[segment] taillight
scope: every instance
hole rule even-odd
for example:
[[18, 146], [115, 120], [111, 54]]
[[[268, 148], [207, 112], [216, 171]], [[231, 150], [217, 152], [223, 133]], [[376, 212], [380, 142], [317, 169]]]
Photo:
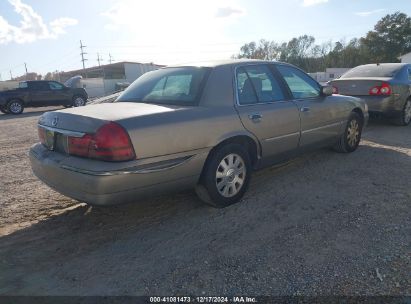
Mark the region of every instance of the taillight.
[[87, 134], [82, 137], [71, 137], [69, 135], [67, 139], [68, 153], [72, 155], [107, 161], [127, 161], [135, 158], [134, 150], [127, 132], [119, 125], [113, 122], [110, 122], [99, 128], [95, 134]]
[[38, 134], [40, 141], [43, 145], [46, 145], [46, 130], [44, 128], [38, 127]]
[[333, 94], [338, 94], [339, 93], [338, 88], [339, 87], [333, 86], [332, 85], [332, 90]]
[[384, 82], [383, 82], [381, 86], [376, 86], [372, 87], [369, 91], [369, 95], [391, 95], [391, 88], [389, 84]]

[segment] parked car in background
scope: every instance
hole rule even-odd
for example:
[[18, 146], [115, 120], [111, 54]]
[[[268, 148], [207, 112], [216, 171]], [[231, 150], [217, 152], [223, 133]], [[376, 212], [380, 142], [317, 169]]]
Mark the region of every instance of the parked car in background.
[[369, 113], [375, 113], [382, 114], [392, 119], [395, 124], [403, 126], [410, 124], [411, 118], [411, 65], [403, 63], [384, 63], [380, 64], [374, 64], [362, 65], [352, 69], [338, 79], [328, 82], [334, 89], [334, 93], [345, 95], [360, 97], [365, 100], [369, 108]]
[[355, 151], [359, 145], [362, 129], [368, 118], [367, 106], [360, 98], [332, 95], [332, 88], [321, 86], [303, 71], [289, 64], [247, 60], [230, 60], [164, 68], [144, 74], [122, 93], [114, 103], [105, 103], [45, 113], [39, 119], [38, 127], [40, 142], [30, 148], [30, 158], [33, 171], [42, 181], [65, 195], [90, 204], [103, 205], [131, 202], [148, 195], [173, 190], [193, 187], [203, 201], [217, 207], [224, 207], [238, 201], [247, 189], [253, 169], [258, 169], [290, 158], [305, 151], [322, 147], [334, 147], [337, 151], [346, 153]]
[[85, 105], [87, 101], [88, 96], [86, 92], [83, 88], [69, 88], [58, 82], [54, 81], [24, 81], [19, 83], [19, 88], [12, 90], [4, 91], [0, 92], [0, 111], [4, 113], [21, 114], [26, 107], [58, 106], [59, 105], [67, 107], [75, 106], [76, 107]]

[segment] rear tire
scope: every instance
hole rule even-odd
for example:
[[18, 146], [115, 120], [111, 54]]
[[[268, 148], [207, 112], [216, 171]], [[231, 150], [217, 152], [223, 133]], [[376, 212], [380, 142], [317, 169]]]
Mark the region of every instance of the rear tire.
[[15, 115], [21, 114], [24, 110], [24, 105], [22, 101], [15, 99], [10, 101], [9, 101], [7, 105], [7, 111], [12, 114]]
[[410, 124], [411, 120], [411, 99], [408, 99], [404, 105], [403, 109], [399, 117], [396, 118], [391, 121], [396, 125], [401, 126], [407, 126]]
[[224, 208], [239, 201], [243, 196], [247, 188], [250, 181], [252, 169], [249, 155], [247, 151], [242, 145], [236, 144], [228, 144], [219, 148], [211, 154], [204, 167], [200, 181], [195, 190], [200, 199], [211, 206], [218, 208]]
[[358, 113], [352, 112], [349, 117], [344, 133], [343, 133], [335, 146], [333, 147], [335, 151], [342, 153], [351, 153], [357, 149], [361, 139], [362, 130], [363, 126], [363, 121]]

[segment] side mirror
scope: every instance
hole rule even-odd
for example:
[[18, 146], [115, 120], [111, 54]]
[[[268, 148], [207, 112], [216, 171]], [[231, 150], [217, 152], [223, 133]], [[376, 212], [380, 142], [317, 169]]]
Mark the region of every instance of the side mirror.
[[322, 94], [326, 96], [329, 96], [333, 94], [333, 90], [332, 86], [328, 85], [324, 86], [322, 88]]

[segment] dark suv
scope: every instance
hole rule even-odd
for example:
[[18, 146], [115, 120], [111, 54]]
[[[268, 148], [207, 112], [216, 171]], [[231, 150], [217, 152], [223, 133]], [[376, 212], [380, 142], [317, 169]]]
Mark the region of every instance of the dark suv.
[[32, 107], [55, 106], [61, 105], [67, 107], [74, 106], [76, 107], [85, 105], [88, 97], [87, 92], [82, 88], [69, 88], [58, 82], [54, 81], [25, 81], [19, 83], [19, 88], [12, 90], [4, 91], [0, 92], [0, 111], [4, 113], [21, 114], [25, 107]]

